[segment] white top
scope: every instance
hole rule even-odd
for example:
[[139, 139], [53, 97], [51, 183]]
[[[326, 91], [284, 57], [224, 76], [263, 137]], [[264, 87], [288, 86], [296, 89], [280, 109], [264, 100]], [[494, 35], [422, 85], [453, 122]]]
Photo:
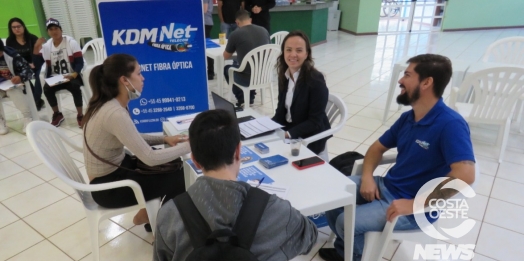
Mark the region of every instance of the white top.
[[300, 72], [300, 70], [296, 71], [298, 72], [293, 73], [292, 77], [290, 77], [289, 68], [288, 69], [285, 73], [286, 78], [289, 80], [288, 83], [288, 89], [286, 95], [285, 103], [285, 107], [287, 110], [286, 117], [286, 121], [290, 123], [292, 122], [292, 118], [291, 115], [290, 110], [292, 103], [294, 91], [296, 83], [296, 79], [298, 79]]
[[61, 43], [57, 46], [54, 45], [52, 39], [51, 39], [46, 43], [49, 53], [46, 54], [44, 47], [40, 52], [42, 53], [45, 60], [49, 59], [51, 64], [51, 76], [59, 75], [63, 75], [68, 74], [74, 72], [70, 62], [73, 58], [73, 54], [81, 51], [80, 47], [76, 41], [69, 41], [69, 38], [67, 36], [63, 36]]

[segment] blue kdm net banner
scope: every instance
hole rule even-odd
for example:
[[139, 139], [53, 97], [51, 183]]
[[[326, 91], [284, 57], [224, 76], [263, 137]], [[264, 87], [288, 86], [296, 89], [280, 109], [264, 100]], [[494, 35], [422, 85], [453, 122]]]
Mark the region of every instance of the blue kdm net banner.
[[205, 45], [202, 1], [198, 0], [189, 1], [185, 0], [153, 0], [131, 1], [97, 0], [99, 15], [107, 54], [126, 53], [136, 57], [141, 67], [141, 71], [145, 79], [141, 98], [129, 102], [129, 111], [134, 123], [140, 132], [162, 132], [162, 122], [173, 116], [209, 110], [208, 103], [205, 52]]

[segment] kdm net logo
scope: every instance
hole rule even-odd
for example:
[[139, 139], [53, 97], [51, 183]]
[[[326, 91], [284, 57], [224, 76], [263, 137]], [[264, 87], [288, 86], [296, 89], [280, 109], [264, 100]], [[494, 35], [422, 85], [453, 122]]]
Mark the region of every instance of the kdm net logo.
[[[448, 179], [448, 177], [440, 177], [432, 180], [426, 183], [417, 193], [413, 207], [415, 220], [422, 231], [429, 236], [435, 239], [447, 241], [451, 239], [457, 239], [462, 237], [472, 230], [475, 225], [476, 221], [472, 219], [468, 218], [469, 207], [465, 198], [473, 198], [476, 194], [473, 189], [466, 183], [459, 179], [453, 179], [441, 187], [440, 190], [454, 190], [458, 192], [456, 195], [449, 199], [445, 200], [438, 197], [434, 198], [430, 195], [435, 190], [440, 184]], [[453, 244], [441, 244], [416, 244], [413, 260], [443, 260], [471, 260], [475, 246], [474, 244], [460, 244], [457, 246]], [[429, 222], [424, 213], [427, 212], [429, 207], [429, 216], [433, 219], [440, 218], [432, 224]], [[454, 223], [455, 227], [444, 227], [440, 225], [443, 223]], [[424, 208], [425, 202], [428, 202], [428, 208]]]

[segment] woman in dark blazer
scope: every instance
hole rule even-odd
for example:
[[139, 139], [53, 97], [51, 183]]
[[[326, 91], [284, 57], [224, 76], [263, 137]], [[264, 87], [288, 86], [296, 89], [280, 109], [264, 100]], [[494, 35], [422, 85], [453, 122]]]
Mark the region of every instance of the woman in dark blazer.
[[[283, 41], [281, 48], [281, 54], [278, 58], [277, 63], [278, 80], [279, 86], [278, 105], [273, 118], [274, 121], [284, 126], [286, 133], [286, 138], [296, 139], [301, 138], [305, 139], [331, 128], [325, 111], [328, 99], [329, 93], [323, 74], [314, 68], [314, 63], [312, 59], [311, 47], [307, 35], [300, 31], [293, 31], [288, 34]], [[308, 146], [314, 153], [318, 154], [324, 150], [326, 142], [331, 136], [330, 136], [309, 144]]]

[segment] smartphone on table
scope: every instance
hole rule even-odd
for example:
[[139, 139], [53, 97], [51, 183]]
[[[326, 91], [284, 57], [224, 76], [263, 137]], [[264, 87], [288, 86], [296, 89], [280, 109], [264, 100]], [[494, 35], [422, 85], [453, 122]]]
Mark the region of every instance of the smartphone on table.
[[313, 156], [315, 157], [306, 158], [301, 160], [293, 161], [292, 164], [294, 167], [300, 170], [323, 164], [326, 162], [317, 156]]

